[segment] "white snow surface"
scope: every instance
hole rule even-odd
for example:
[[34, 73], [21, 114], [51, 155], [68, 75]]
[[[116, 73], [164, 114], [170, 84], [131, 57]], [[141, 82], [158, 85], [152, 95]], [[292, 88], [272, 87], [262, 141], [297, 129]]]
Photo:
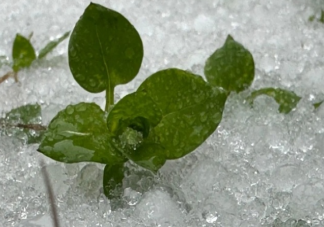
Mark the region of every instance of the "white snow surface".
[[[117, 100], [136, 89], [145, 78], [159, 70], [172, 67], [184, 69], [202, 75], [206, 59], [218, 48], [222, 46], [229, 33], [254, 55], [256, 70], [255, 80], [250, 89], [277, 87], [292, 90], [302, 98], [296, 109], [286, 115], [278, 113], [278, 105], [273, 99], [266, 97], [257, 97], [253, 109], [243, 101], [248, 92], [229, 95], [222, 121], [216, 131], [195, 151], [181, 159], [167, 162], [156, 176], [131, 164], [124, 180], [124, 205], [119, 210], [111, 210], [110, 201], [102, 194], [102, 173], [103, 165], [86, 163], [68, 165], [51, 160], [36, 151], [38, 145], [26, 145], [18, 138], [0, 135], [0, 226], [44, 226], [52, 226], [51, 214], [39, 163], [39, 159], [44, 159], [53, 185], [61, 224], [65, 227], [99, 226], [126, 227], [158, 226], [162, 227], [233, 226], [324, 226], [324, 105], [315, 111], [312, 104], [324, 97], [324, 25], [317, 21], [311, 22], [307, 19], [314, 14], [319, 19], [324, 1], [306, 0], [227, 0], [182, 0], [170, 1], [103, 0], [96, 2], [122, 13], [134, 25], [143, 40], [145, 56], [138, 76], [129, 84], [117, 87], [115, 94]], [[104, 107], [105, 98], [103, 93], [91, 94], [84, 91], [73, 79], [67, 63], [67, 40], [43, 60], [18, 73], [19, 82], [10, 79], [0, 85], [0, 115], [24, 104], [41, 103], [43, 123], [47, 124], [65, 106], [83, 101], [94, 102]], [[51, 40], [72, 29], [74, 25], [90, 2], [61, 0], [52, 1], [22, 0], [2, 0], [0, 4], [0, 55], [7, 55], [11, 60], [11, 48], [16, 32], [26, 36], [33, 31], [32, 41], [37, 51]], [[0, 76], [11, 69], [5, 66], [0, 69]]]

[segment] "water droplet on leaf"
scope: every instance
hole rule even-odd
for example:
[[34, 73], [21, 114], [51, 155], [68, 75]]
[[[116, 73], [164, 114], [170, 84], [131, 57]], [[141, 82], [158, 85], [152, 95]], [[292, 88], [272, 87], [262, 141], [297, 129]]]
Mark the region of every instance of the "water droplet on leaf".
[[72, 106], [68, 106], [66, 109], [67, 113], [71, 115], [72, 114], [74, 113], [74, 108]]

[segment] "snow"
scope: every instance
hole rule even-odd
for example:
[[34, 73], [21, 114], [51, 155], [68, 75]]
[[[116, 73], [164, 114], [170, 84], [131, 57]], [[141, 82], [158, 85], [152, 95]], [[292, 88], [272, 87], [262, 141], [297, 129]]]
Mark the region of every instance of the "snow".
[[[309, 23], [308, 18], [315, 14], [318, 19], [324, 2], [320, 0], [271, 0], [267, 1], [249, 0], [244, 1], [206, 0], [148, 1], [122, 0], [116, 1], [108, 0], [96, 2], [122, 13], [137, 29], [143, 41], [145, 54], [140, 72], [133, 82], [116, 88], [116, 101], [130, 92], [134, 91], [147, 76], [161, 69], [176, 67], [202, 75], [205, 61], [214, 50], [222, 46], [229, 33], [252, 52], [256, 66], [256, 77], [251, 89], [275, 86], [292, 90], [302, 98], [295, 110], [288, 115], [278, 114], [278, 105], [273, 99], [266, 97], [257, 97], [253, 108], [243, 102], [247, 92], [231, 95], [227, 101], [221, 124], [212, 136], [194, 152], [179, 160], [167, 162], [157, 175], [130, 165], [124, 181], [124, 200], [120, 209], [112, 210], [110, 201], [104, 197], [102, 187], [102, 165], [85, 163], [69, 165], [53, 161], [36, 152], [38, 145], [25, 145], [17, 138], [1, 135], [0, 143], [0, 226], [51, 226], [51, 215], [38, 159], [44, 159], [56, 194], [59, 216], [62, 226], [164, 226], [286, 226], [290, 223], [304, 223], [303, 226], [324, 226], [324, 117], [324, 105], [315, 111], [311, 102], [323, 99], [324, 40], [324, 24], [315, 21]], [[92, 100], [104, 108], [104, 94], [90, 94], [82, 90], [72, 77], [67, 64], [67, 40], [43, 60], [35, 63], [32, 67], [18, 72], [19, 84], [10, 79], [0, 85], [0, 115], [16, 107], [35, 102], [41, 104], [43, 123], [47, 124], [57, 112], [69, 104]], [[26, 37], [33, 31], [32, 43], [39, 51], [48, 41], [56, 38], [72, 28], [90, 1], [70, 1], [2, 0], [0, 10], [0, 55], [11, 56], [12, 43], [17, 31]], [[0, 70], [0, 76], [11, 69], [4, 65]]]

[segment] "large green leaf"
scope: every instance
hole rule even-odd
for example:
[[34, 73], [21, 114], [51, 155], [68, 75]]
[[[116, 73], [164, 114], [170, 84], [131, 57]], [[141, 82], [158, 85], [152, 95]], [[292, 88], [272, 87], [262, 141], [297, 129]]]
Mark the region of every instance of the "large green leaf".
[[[43, 126], [41, 126], [41, 108], [39, 104], [27, 104], [27, 105], [16, 108], [5, 114], [5, 117], [0, 119], [0, 128], [3, 133], [7, 135], [11, 135], [20, 138], [24, 138], [28, 144], [33, 143], [37, 143], [41, 140], [44, 130]], [[38, 128], [40, 130], [34, 130]]]
[[105, 113], [101, 110], [99, 106], [93, 103], [81, 103], [74, 105], [70, 105], [65, 109], [59, 112], [50, 123], [44, 137], [45, 137], [37, 150], [55, 160], [63, 162], [70, 163], [89, 161], [114, 165], [114, 164], [125, 161], [124, 159], [115, 147], [113, 143], [110, 135], [106, 126], [106, 120]]
[[55, 40], [51, 41], [43, 48], [39, 51], [39, 55], [38, 56], [39, 59], [43, 58], [50, 52], [60, 43], [63, 41], [69, 36], [70, 32], [67, 32], [65, 33], [59, 38]]
[[144, 81], [137, 91], [145, 92], [162, 112], [162, 118], [158, 124], [150, 130], [149, 136], [144, 140], [156, 144], [153, 146], [159, 146], [164, 149], [165, 155], [167, 159], [174, 159], [179, 158], [189, 153], [203, 143], [210, 134], [214, 132], [221, 120], [223, 109], [226, 99], [226, 94], [217, 88], [211, 86], [200, 77], [189, 72], [177, 69], [166, 69], [158, 72], [152, 75]]
[[13, 70], [16, 72], [25, 67], [29, 67], [31, 64], [36, 58], [35, 50], [28, 39], [19, 34], [17, 34], [14, 41], [13, 46], [12, 52], [13, 62]]
[[123, 192], [122, 189], [122, 183], [124, 176], [124, 163], [117, 163], [119, 164], [111, 165], [106, 165], [104, 170], [103, 183], [104, 194], [105, 194], [107, 198], [112, 199], [120, 198]]
[[252, 56], [250, 52], [246, 49], [239, 43], [234, 40], [229, 34], [225, 43], [221, 48], [216, 50], [207, 60], [205, 65], [204, 72], [207, 79], [212, 85], [224, 88], [225, 90], [239, 92], [246, 89], [250, 86], [253, 81], [254, 77], [254, 61]]
[[[68, 50], [70, 69], [76, 81], [87, 91], [95, 93], [109, 90], [110, 94], [116, 85], [126, 83], [132, 80], [138, 72], [143, 58], [143, 47], [141, 39], [137, 31], [126, 18], [117, 12], [97, 4], [91, 3], [86, 9], [74, 28], [70, 38]], [[112, 98], [106, 97], [110, 100]]]
[[274, 98], [275, 100], [279, 105], [279, 112], [287, 114], [288, 113], [293, 109], [295, 108], [299, 101], [300, 101], [301, 97], [297, 96], [294, 92], [278, 88], [265, 88], [258, 90], [251, 93], [250, 97], [248, 97], [249, 102], [253, 104], [254, 99], [261, 95], [266, 95]]

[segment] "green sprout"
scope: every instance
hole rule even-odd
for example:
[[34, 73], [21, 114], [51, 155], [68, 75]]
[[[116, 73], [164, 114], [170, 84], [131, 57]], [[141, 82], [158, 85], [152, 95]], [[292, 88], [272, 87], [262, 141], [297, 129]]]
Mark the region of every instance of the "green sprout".
[[8, 57], [6, 56], [0, 56], [1, 61], [0, 62], [0, 67], [3, 65], [8, 65], [12, 67], [13, 71], [8, 72], [4, 76], [0, 77], [0, 84], [6, 80], [11, 77], [13, 77], [16, 83], [18, 80], [17, 74], [21, 69], [30, 67], [33, 62], [37, 59], [41, 59], [45, 57], [49, 53], [60, 43], [68, 37], [70, 32], [66, 32], [59, 38], [53, 41], [51, 41], [43, 48], [39, 51], [39, 55], [36, 56], [35, 50], [30, 41], [31, 37], [32, 37], [33, 33], [30, 34], [28, 38], [25, 37], [20, 34], [16, 34], [13, 45], [12, 50], [12, 58], [13, 62], [11, 63], [7, 61]]
[[[204, 72], [207, 82], [201, 76], [185, 70], [174, 68], [165, 69], [154, 73], [146, 78], [136, 91], [127, 95], [116, 103], [114, 101], [114, 88], [118, 85], [126, 84], [135, 78], [140, 69], [143, 57], [143, 46], [140, 36], [132, 24], [120, 13], [92, 2], [86, 9], [76, 24], [71, 34], [68, 47], [68, 57], [70, 70], [77, 83], [85, 90], [92, 93], [106, 92], [106, 105], [104, 111], [95, 103], [82, 102], [74, 105], [69, 105], [55, 116], [47, 127], [43, 126], [41, 140], [38, 151], [54, 160], [67, 163], [92, 162], [104, 164], [103, 190], [108, 199], [119, 199], [122, 195], [122, 188], [125, 171], [125, 162], [132, 162], [156, 174], [166, 161], [180, 158], [192, 152], [204, 142], [217, 128], [221, 121], [224, 108], [228, 95], [232, 92], [238, 93], [249, 88], [253, 82], [255, 71], [254, 59], [251, 53], [241, 44], [228, 35], [224, 45], [218, 49], [207, 59]], [[295, 108], [300, 99], [295, 93], [277, 88], [265, 88], [252, 92], [248, 100], [253, 103], [254, 99], [260, 95], [267, 95], [272, 97], [280, 104], [279, 111], [283, 113], [288, 113]], [[24, 53], [15, 53], [13, 68], [15, 72], [24, 67], [28, 67], [36, 58], [33, 49], [28, 40], [18, 35], [19, 45], [24, 47]], [[60, 42], [67, 37], [63, 36], [55, 42], [49, 44], [40, 53], [38, 58], [43, 57]], [[25, 108], [19, 119], [23, 121], [24, 117], [23, 113], [29, 114]], [[35, 109], [38, 115], [40, 110], [35, 105]], [[27, 120], [24, 124], [32, 124]], [[12, 125], [18, 125], [17, 120]]]

